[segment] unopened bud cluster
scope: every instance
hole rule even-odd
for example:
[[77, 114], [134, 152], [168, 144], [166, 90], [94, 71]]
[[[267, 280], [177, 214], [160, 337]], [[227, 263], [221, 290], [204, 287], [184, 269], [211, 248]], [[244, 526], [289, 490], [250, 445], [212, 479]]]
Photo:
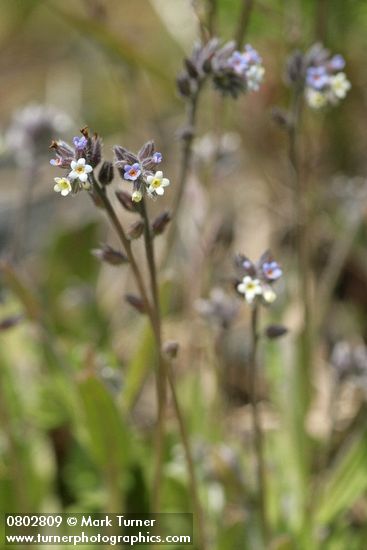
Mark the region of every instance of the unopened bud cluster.
[[185, 59], [185, 69], [177, 79], [177, 86], [181, 95], [188, 98], [194, 96], [202, 83], [207, 78], [211, 78], [214, 85], [223, 95], [230, 95], [235, 98], [248, 91], [258, 91], [262, 82], [265, 72], [260, 55], [252, 46], [246, 45], [243, 51], [237, 51], [235, 42], [229, 42], [220, 47], [218, 38], [213, 38], [206, 45], [197, 44], [190, 58]]

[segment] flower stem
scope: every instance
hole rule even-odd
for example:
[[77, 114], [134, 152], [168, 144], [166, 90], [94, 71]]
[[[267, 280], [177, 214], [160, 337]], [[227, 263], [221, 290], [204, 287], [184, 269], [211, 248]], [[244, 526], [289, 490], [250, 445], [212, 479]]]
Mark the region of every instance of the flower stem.
[[[299, 342], [297, 362], [294, 372], [294, 427], [300, 471], [300, 479], [303, 486], [302, 494], [306, 495], [308, 474], [310, 466], [308, 438], [304, 430], [305, 418], [310, 403], [311, 391], [310, 379], [314, 355], [314, 337], [312, 305], [310, 284], [312, 275], [310, 267], [310, 221], [307, 189], [300, 170], [299, 149], [298, 141], [300, 133], [301, 115], [303, 103], [303, 85], [296, 85], [293, 92], [293, 98], [290, 110], [291, 122], [289, 130], [289, 161], [291, 173], [291, 183], [294, 195], [294, 202], [296, 218], [296, 234], [295, 243], [297, 263], [298, 284], [298, 293], [303, 320], [303, 324], [299, 336]], [[307, 515], [307, 510], [305, 510], [305, 518]]]
[[177, 214], [184, 194], [191, 165], [192, 155], [192, 146], [195, 135], [195, 130], [197, 115], [198, 102], [202, 88], [202, 84], [198, 84], [198, 87], [196, 91], [188, 101], [187, 106], [187, 119], [184, 138], [183, 139], [182, 156], [178, 181], [178, 190], [173, 208], [173, 215]]
[[251, 14], [255, 1], [256, 0], [241, 0], [242, 6], [241, 12], [239, 18], [238, 26], [236, 34], [236, 44], [238, 49], [241, 49], [243, 46], [245, 36], [250, 20]]
[[[296, 248], [298, 268], [299, 284], [299, 294], [303, 310], [303, 326], [301, 334], [301, 355], [302, 369], [305, 376], [305, 380], [307, 388], [313, 359], [312, 305], [310, 284], [311, 282], [310, 259], [310, 239], [309, 216], [307, 200], [307, 190], [300, 172], [299, 154], [298, 149], [299, 129], [301, 121], [301, 115], [303, 99], [302, 94], [303, 91], [301, 87], [297, 87], [294, 91], [291, 109], [291, 123], [289, 131], [289, 158], [291, 169], [293, 189], [295, 194], [296, 228]], [[306, 392], [306, 397], [305, 406], [307, 406], [309, 392]]]
[[147, 313], [150, 318], [152, 314], [152, 309], [147, 294], [141, 273], [136, 261], [131, 247], [131, 243], [126, 235], [124, 230], [112, 205], [106, 193], [105, 188], [100, 187], [92, 174], [91, 180], [93, 184], [93, 188], [101, 201], [108, 216], [119, 237], [129, 261], [131, 267]]
[[249, 374], [250, 398], [254, 435], [254, 444], [256, 457], [257, 475], [257, 484], [259, 504], [259, 512], [263, 538], [265, 543], [268, 541], [268, 525], [266, 511], [266, 471], [264, 453], [264, 445], [262, 428], [257, 399], [257, 359], [258, 337], [258, 320], [259, 310], [257, 305], [254, 304], [251, 315], [251, 337], [250, 360], [249, 366], [250, 370]]
[[144, 241], [150, 279], [151, 292], [153, 299], [153, 313], [151, 320], [154, 332], [158, 354], [157, 390], [158, 402], [158, 418], [156, 436], [156, 462], [153, 486], [153, 506], [155, 511], [159, 511], [161, 503], [162, 472], [163, 466], [164, 444], [165, 421], [167, 402], [166, 380], [167, 382], [166, 362], [162, 352], [161, 317], [154, 252], [153, 240], [144, 197], [140, 204], [140, 213], [144, 222]]
[[182, 414], [176, 391], [173, 375], [169, 367], [168, 370], [168, 378], [173, 400], [174, 407], [180, 430], [181, 438], [187, 463], [190, 482], [191, 493], [196, 517], [197, 523], [198, 538], [200, 550], [205, 550], [207, 547], [204, 526], [203, 513], [198, 493], [196, 476], [194, 463], [193, 459], [187, 430], [183, 415]]
[[92, 180], [94, 189], [103, 204], [108, 216], [118, 235], [126, 253], [131, 266], [147, 312], [152, 328], [156, 342], [158, 355], [157, 397], [158, 399], [158, 416], [156, 436], [156, 466], [153, 485], [153, 507], [157, 513], [160, 509], [160, 501], [163, 458], [164, 428], [164, 424], [166, 396], [165, 383], [166, 377], [164, 373], [165, 366], [161, 346], [160, 313], [158, 302], [153, 249], [151, 238], [146, 236], [150, 230], [149, 222], [145, 224], [146, 243], [150, 243], [147, 249], [147, 256], [150, 270], [153, 300], [153, 306], [148, 298], [142, 276], [131, 248], [131, 244], [127, 237], [123, 228], [109, 200], [104, 188], [100, 187], [93, 175]]
[[155, 333], [157, 342], [157, 347], [159, 347], [159, 363], [157, 387], [159, 398], [159, 412], [157, 436], [157, 443], [159, 451], [157, 459], [155, 483], [154, 484], [154, 492], [155, 496], [154, 501], [159, 502], [162, 472], [165, 415], [167, 398], [166, 395], [166, 382], [168, 378], [173, 400], [174, 409], [179, 426], [182, 443], [184, 448], [190, 482], [192, 496], [195, 513], [197, 518], [198, 534], [201, 549], [206, 550], [205, 537], [204, 533], [202, 512], [197, 490], [197, 483], [192, 455], [187, 431], [184, 419], [177, 396], [174, 380], [167, 361], [162, 352], [161, 319], [155, 260], [154, 255], [153, 236], [150, 227], [149, 219], [144, 198], [141, 202], [141, 215], [144, 222], [144, 238], [147, 261], [150, 275], [151, 289], [154, 302], [154, 321], [157, 325]]

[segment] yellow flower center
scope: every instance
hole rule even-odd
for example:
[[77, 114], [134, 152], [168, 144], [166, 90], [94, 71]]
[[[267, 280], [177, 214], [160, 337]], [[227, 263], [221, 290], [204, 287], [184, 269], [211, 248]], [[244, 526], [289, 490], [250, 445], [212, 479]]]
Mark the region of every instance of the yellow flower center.
[[76, 171], [79, 173], [83, 173], [84, 171], [84, 166], [77, 166]]
[[151, 183], [151, 185], [155, 188], [157, 188], [161, 186], [161, 179], [157, 178], [154, 178]]

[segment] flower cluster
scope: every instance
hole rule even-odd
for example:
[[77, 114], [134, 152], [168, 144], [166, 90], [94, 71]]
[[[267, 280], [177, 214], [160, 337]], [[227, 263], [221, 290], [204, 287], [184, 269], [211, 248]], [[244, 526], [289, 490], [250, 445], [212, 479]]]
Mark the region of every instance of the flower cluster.
[[288, 79], [292, 84], [304, 89], [305, 97], [308, 104], [311, 108], [318, 109], [322, 108], [328, 105], [334, 105], [338, 104], [340, 100], [345, 98], [347, 93], [351, 87], [351, 85], [343, 71], [345, 64], [344, 58], [340, 55], [331, 56], [329, 51], [324, 48], [320, 43], [314, 45], [304, 54], [298, 51], [293, 53], [287, 63], [287, 73]]
[[329, 104], [336, 105], [340, 100], [345, 98], [347, 93], [351, 87], [351, 85], [346, 76], [342, 71], [345, 65], [345, 61], [341, 55], [334, 55], [333, 57], [325, 59], [318, 63], [309, 66], [306, 71], [306, 79], [305, 94], [306, 100], [310, 107], [317, 109], [324, 107]]
[[230, 42], [227, 46], [218, 51], [213, 60], [213, 81], [215, 86], [224, 94], [229, 94], [236, 98], [241, 92], [252, 91], [258, 91], [262, 82], [264, 76], [265, 70], [262, 64], [262, 59], [256, 50], [251, 45], [246, 45], [244, 51], [241, 52], [234, 49], [234, 45]]
[[52, 141], [51, 147], [55, 152], [55, 158], [50, 161], [50, 165], [68, 170], [64, 177], [54, 177], [55, 182], [54, 190], [63, 196], [67, 196], [71, 192], [76, 193], [82, 189], [90, 189], [91, 185], [89, 179], [89, 175], [93, 170], [101, 161], [102, 147], [101, 141], [97, 134], [90, 137], [87, 128], [81, 129], [82, 137], [73, 137], [73, 146], [63, 141]]
[[170, 185], [169, 179], [165, 178], [162, 171], [156, 169], [161, 162], [163, 158], [161, 153], [155, 152], [153, 141], [148, 141], [140, 150], [136, 155], [121, 146], [115, 146], [114, 149], [116, 159], [115, 164], [124, 180], [131, 181], [133, 185], [132, 201], [136, 202], [140, 202], [145, 194], [152, 198], [163, 195], [166, 187]]
[[236, 50], [235, 42], [231, 41], [220, 47], [218, 39], [214, 38], [203, 46], [199, 44], [195, 46], [194, 50], [190, 58], [185, 59], [185, 71], [178, 77], [177, 82], [178, 88], [181, 94], [186, 97], [192, 97], [197, 91], [204, 80], [210, 76], [215, 87], [225, 95], [230, 95], [236, 99], [240, 93], [258, 90], [263, 79], [265, 70], [262, 64], [262, 60], [257, 51], [251, 45], [246, 45], [242, 52]]
[[261, 257], [257, 263], [254, 263], [245, 256], [241, 254], [236, 256], [236, 266], [240, 273], [242, 279], [236, 281], [236, 289], [239, 294], [243, 295], [248, 304], [252, 304], [259, 302], [265, 305], [271, 304], [276, 298], [276, 294], [271, 286], [282, 276], [282, 270], [276, 261], [275, 262], [268, 250]]

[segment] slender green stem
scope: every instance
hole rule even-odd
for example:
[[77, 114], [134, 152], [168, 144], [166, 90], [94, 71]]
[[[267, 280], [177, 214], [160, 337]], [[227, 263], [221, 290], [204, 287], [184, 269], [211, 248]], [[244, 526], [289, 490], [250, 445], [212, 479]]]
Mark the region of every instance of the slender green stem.
[[205, 534], [203, 513], [197, 489], [197, 482], [194, 463], [187, 430], [183, 415], [182, 414], [175, 386], [175, 382], [169, 365], [167, 370], [169, 383], [171, 391], [176, 415], [179, 425], [182, 442], [187, 463], [190, 482], [191, 493], [196, 515], [198, 536], [199, 546], [200, 550], [205, 550], [207, 547]]
[[298, 147], [299, 131], [301, 119], [302, 101], [302, 89], [294, 89], [293, 100], [291, 108], [291, 125], [289, 131], [289, 157], [295, 201], [296, 221], [296, 248], [298, 268], [299, 284], [299, 293], [301, 300], [303, 311], [303, 326], [301, 336], [301, 351], [302, 365], [306, 382], [309, 379], [313, 358], [312, 304], [310, 283], [312, 278], [310, 266], [310, 221], [307, 201], [308, 196], [300, 170]]
[[[160, 509], [160, 500], [163, 459], [164, 429], [164, 421], [166, 405], [166, 377], [164, 373], [165, 368], [162, 354], [160, 322], [160, 311], [158, 301], [158, 295], [156, 281], [154, 255], [149, 223], [145, 216], [145, 240], [148, 244], [147, 253], [152, 286], [153, 306], [152, 306], [148, 297], [140, 270], [131, 248], [131, 244], [127, 237], [123, 228], [108, 198], [104, 188], [100, 187], [93, 176], [92, 179], [94, 189], [103, 204], [107, 214], [118, 235], [126, 253], [130, 263], [150, 321], [157, 345], [158, 359], [157, 393], [158, 405], [158, 416], [156, 436], [156, 466], [153, 484], [153, 502], [154, 510], [158, 512]], [[144, 210], [146, 216], [145, 205]]]
[[207, 24], [209, 35], [209, 36], [213, 36], [215, 34], [217, 13], [218, 9], [217, 0], [207, 0]]
[[158, 390], [160, 397], [159, 421], [157, 435], [157, 445], [160, 450], [157, 460], [155, 482], [154, 486], [155, 490], [155, 502], [159, 502], [160, 498], [160, 493], [163, 459], [164, 427], [165, 422], [166, 398], [166, 382], [168, 378], [173, 400], [174, 409], [180, 429], [180, 433], [187, 463], [194, 508], [196, 513], [200, 546], [202, 550], [206, 549], [202, 512], [197, 491], [197, 484], [193, 460], [188, 437], [186, 426], [176, 393], [174, 380], [169, 368], [168, 363], [162, 352], [161, 319], [156, 269], [154, 254], [153, 236], [150, 227], [149, 219], [144, 198], [141, 203], [141, 213], [144, 223], [144, 239], [151, 284], [151, 290], [155, 306], [154, 318], [157, 325], [156, 337], [160, 352], [159, 357], [158, 386]]
[[257, 392], [257, 363], [258, 333], [258, 322], [259, 308], [254, 304], [251, 315], [251, 337], [250, 360], [249, 364], [250, 368], [249, 376], [250, 390], [250, 398], [254, 435], [254, 444], [256, 457], [257, 477], [257, 484], [259, 507], [259, 512], [264, 542], [266, 543], [268, 539], [268, 526], [266, 510], [266, 497], [267, 493], [266, 480], [266, 470], [264, 452], [264, 447], [263, 434], [260, 415], [258, 407]]
[[156, 463], [153, 486], [153, 505], [155, 511], [159, 511], [161, 503], [162, 474], [163, 468], [164, 448], [165, 420], [167, 404], [167, 397], [166, 384], [167, 380], [166, 363], [162, 353], [161, 318], [155, 259], [154, 256], [154, 245], [144, 196], [140, 204], [140, 211], [144, 224], [144, 241], [150, 279], [151, 292], [154, 304], [152, 322], [155, 326], [154, 331], [158, 353], [157, 393], [158, 397], [158, 419], [156, 435]]
[[202, 88], [202, 85], [198, 85], [196, 92], [187, 102], [187, 112], [185, 134], [183, 138], [182, 156], [178, 181], [178, 190], [173, 208], [173, 215], [177, 214], [182, 201], [183, 196], [191, 166], [192, 154], [192, 146], [195, 135], [196, 120], [197, 118], [198, 102]]
[[242, 8], [240, 13], [238, 25], [236, 35], [236, 44], [238, 49], [241, 49], [243, 46], [246, 33], [250, 20], [252, 10], [254, 6], [255, 0], [241, 0], [242, 4]]

